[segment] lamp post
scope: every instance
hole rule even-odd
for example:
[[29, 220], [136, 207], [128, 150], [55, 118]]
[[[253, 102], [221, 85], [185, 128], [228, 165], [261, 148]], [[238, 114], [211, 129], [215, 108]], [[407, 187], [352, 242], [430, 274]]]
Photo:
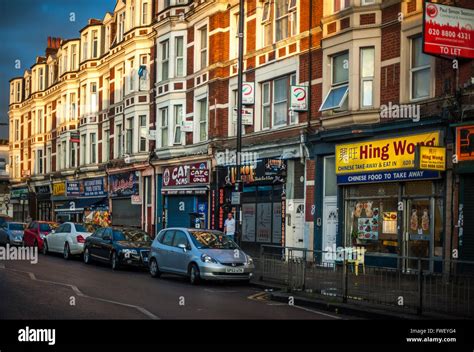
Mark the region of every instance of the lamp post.
[[[242, 140], [242, 106], [243, 108], [242, 96], [243, 78], [244, 46], [245, 4], [245, 0], [240, 0], [239, 5], [239, 31], [238, 38], [239, 36], [238, 57], [238, 95], [237, 102], [238, 100], [237, 109], [237, 139], [236, 152], [237, 156], [236, 165], [236, 178], [235, 191], [241, 192], [241, 186], [242, 182], [241, 177], [241, 162]], [[239, 204], [236, 205], [236, 232], [239, 244], [241, 243], [241, 205], [239, 199]]]

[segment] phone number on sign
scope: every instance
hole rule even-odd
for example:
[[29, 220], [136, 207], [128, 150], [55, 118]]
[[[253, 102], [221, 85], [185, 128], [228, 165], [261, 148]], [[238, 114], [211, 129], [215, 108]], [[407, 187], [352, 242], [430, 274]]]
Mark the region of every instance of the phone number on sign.
[[470, 33], [458, 32], [453, 31], [441, 30], [433, 28], [429, 28], [428, 33], [431, 35], [440, 36], [450, 38], [456, 38], [464, 40], [469, 40], [472, 38], [471, 37]]

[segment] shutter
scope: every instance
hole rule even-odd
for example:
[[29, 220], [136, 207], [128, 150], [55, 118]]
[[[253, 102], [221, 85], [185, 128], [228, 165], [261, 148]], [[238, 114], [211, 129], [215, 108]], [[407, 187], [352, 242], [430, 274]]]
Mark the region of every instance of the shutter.
[[122, 199], [116, 199], [112, 200], [112, 225], [125, 226], [141, 227], [141, 205], [135, 205], [131, 204], [131, 198], [126, 198]]
[[463, 177], [464, 184], [463, 195], [463, 237], [462, 246], [460, 249], [460, 258], [463, 260], [474, 260], [474, 197], [472, 196], [474, 193], [474, 175], [470, 174]]

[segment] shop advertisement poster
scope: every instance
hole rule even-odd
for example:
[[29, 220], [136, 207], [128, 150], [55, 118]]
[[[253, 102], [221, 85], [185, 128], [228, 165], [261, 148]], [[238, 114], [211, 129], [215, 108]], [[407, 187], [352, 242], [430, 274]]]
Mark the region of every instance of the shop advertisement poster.
[[398, 233], [398, 229], [397, 224], [398, 216], [397, 212], [383, 212], [382, 223], [382, 227], [383, 231], [381, 231], [385, 234], [396, 234]]
[[84, 189], [84, 196], [87, 197], [94, 197], [105, 196], [106, 194], [104, 184], [104, 179], [102, 178], [95, 178], [97, 179], [93, 179], [85, 180], [83, 181]]
[[474, 160], [474, 125], [469, 125], [465, 126], [461, 126], [456, 128], [456, 153], [457, 161], [460, 162], [466, 161], [470, 161]]
[[60, 183], [54, 183], [53, 186], [53, 191], [52, 195], [55, 196], [61, 196], [65, 195], [66, 189], [65, 181]]
[[257, 242], [262, 242], [267, 243], [271, 242], [271, 237], [272, 215], [272, 203], [259, 203], [257, 207]]
[[474, 30], [473, 26], [474, 20], [474, 10], [470, 9], [439, 4], [438, 3], [426, 2], [424, 12], [423, 49], [424, 53], [451, 58], [459, 58], [474, 59]]
[[136, 172], [128, 172], [126, 173], [109, 175], [109, 193], [110, 197], [130, 197], [133, 195], [138, 195], [139, 193], [138, 187], [139, 183], [139, 179]]
[[421, 170], [425, 170], [446, 171], [446, 147], [436, 147], [418, 146], [416, 152], [416, 167]]
[[242, 241], [251, 242], [255, 242], [255, 226], [256, 208], [256, 204], [242, 204], [242, 212], [243, 216], [242, 221]]
[[355, 215], [357, 215], [358, 209], [363, 208], [364, 210], [365, 217], [357, 217], [358, 235], [358, 239], [371, 240], [379, 240], [379, 208], [372, 208], [372, 202], [367, 202], [365, 203], [357, 203], [356, 206]]
[[77, 197], [82, 195], [83, 193], [83, 187], [82, 182], [78, 181], [67, 181], [66, 184], [66, 195], [69, 197]]

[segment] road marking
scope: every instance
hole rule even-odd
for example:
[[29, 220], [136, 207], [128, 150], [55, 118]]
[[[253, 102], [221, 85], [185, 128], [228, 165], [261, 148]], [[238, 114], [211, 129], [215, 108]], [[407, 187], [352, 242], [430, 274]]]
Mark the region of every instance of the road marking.
[[258, 293], [248, 296], [247, 298], [251, 300], [255, 300], [260, 301], [267, 300], [268, 294], [267, 292], [258, 292]]
[[31, 280], [41, 282], [57, 285], [65, 286], [70, 288], [79, 296], [90, 299], [100, 301], [132, 308], [137, 310], [148, 317], [153, 320], [160, 320], [160, 318], [147, 310], [141, 306], [114, 301], [98, 297], [89, 296], [81, 292], [77, 286], [70, 284], [59, 282], [44, 280], [36, 278], [35, 274], [31, 272], [24, 271], [15, 269], [6, 269], [8, 270], [18, 272], [27, 273]]
[[295, 305], [289, 305], [295, 308], [301, 309], [312, 313], [322, 315], [336, 319], [344, 319], [341, 317], [325, 313], [318, 311], [317, 311], [303, 307]]

